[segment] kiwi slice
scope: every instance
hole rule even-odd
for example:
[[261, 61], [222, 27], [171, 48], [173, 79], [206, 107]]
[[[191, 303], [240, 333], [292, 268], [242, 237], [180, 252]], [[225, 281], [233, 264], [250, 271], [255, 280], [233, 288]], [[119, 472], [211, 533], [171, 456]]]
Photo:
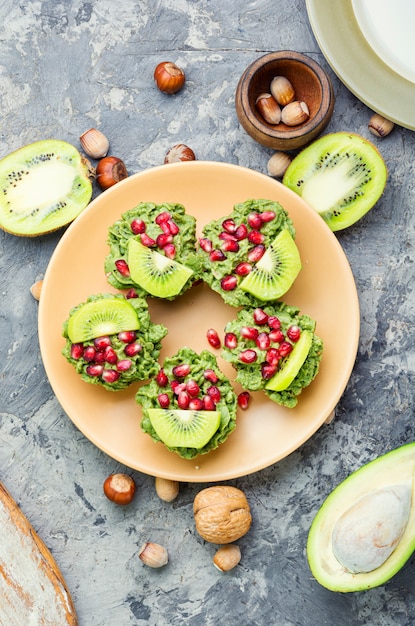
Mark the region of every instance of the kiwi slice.
[[92, 187], [87, 162], [74, 146], [64, 141], [56, 140], [46, 140], [30, 144], [8, 155], [0, 161], [0, 228], [15, 235], [22, 236], [38, 236], [58, 229], [74, 220], [88, 204], [92, 195]]
[[147, 409], [149, 418], [154, 429], [161, 440], [167, 447], [181, 447], [201, 449], [208, 443], [218, 429], [220, 424], [220, 411], [176, 410], [150, 408]]
[[282, 183], [301, 196], [314, 210], [318, 212], [333, 231], [341, 230], [355, 223], [374, 206], [382, 194], [387, 181], [387, 169], [381, 154], [371, 142], [356, 134], [344, 132], [339, 132], [326, 135], [309, 145], [295, 157], [287, 169]]
[[303, 330], [298, 341], [295, 345], [292, 351], [281, 368], [277, 372], [269, 381], [265, 388], [274, 391], [282, 391], [288, 388], [299, 372], [306, 359], [312, 344], [313, 336], [311, 332]]
[[122, 300], [118, 298], [105, 298], [88, 302], [83, 305], [72, 314], [68, 321], [67, 333], [69, 338], [72, 343], [79, 343], [103, 336], [112, 335], [125, 330], [137, 330], [140, 326], [139, 320], [135, 309], [129, 304], [127, 300]]
[[291, 234], [288, 229], [284, 229], [275, 238], [262, 257], [256, 264], [251, 272], [241, 281], [240, 286], [242, 290], [250, 293], [257, 298], [263, 301], [267, 301], [276, 299], [286, 293], [293, 283], [301, 268], [301, 261], [299, 251]]
[[160, 253], [145, 246], [135, 239], [131, 238], [128, 243], [128, 263], [131, 279], [150, 294], [156, 297], [166, 298], [178, 295], [193, 272], [190, 268], [173, 260]]

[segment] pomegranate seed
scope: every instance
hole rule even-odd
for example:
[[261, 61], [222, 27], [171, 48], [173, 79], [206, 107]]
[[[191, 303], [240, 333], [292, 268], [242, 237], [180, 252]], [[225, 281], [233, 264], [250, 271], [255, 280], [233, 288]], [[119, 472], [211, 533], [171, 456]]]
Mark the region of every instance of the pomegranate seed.
[[268, 326], [273, 329], [280, 329], [281, 327], [281, 322], [278, 317], [274, 316], [269, 316], [268, 319]]
[[166, 223], [168, 227], [170, 232], [173, 236], [178, 234], [180, 232], [180, 228], [179, 227], [174, 221], [170, 219]]
[[120, 376], [120, 372], [112, 369], [104, 369], [102, 376], [103, 380], [108, 383], [112, 383], [116, 382], [119, 378]]
[[166, 387], [168, 383], [168, 378], [166, 374], [163, 369], [160, 369], [156, 377], [156, 381], [159, 387]]
[[245, 276], [249, 274], [252, 270], [252, 266], [250, 263], [246, 262], [240, 262], [235, 268], [235, 273], [239, 276]]
[[248, 407], [251, 397], [250, 393], [246, 391], [244, 391], [239, 394], [237, 398], [238, 405], [242, 410], [246, 410]]
[[234, 235], [223, 231], [219, 234], [218, 238], [223, 241], [237, 241], [237, 239]]
[[193, 380], [189, 380], [186, 384], [186, 390], [190, 397], [196, 397], [198, 396], [200, 392], [200, 388], [196, 381], [192, 379]]
[[233, 234], [234, 233], [235, 233], [237, 227], [233, 219], [230, 218], [225, 220], [222, 222], [222, 226], [226, 232]]
[[238, 340], [237, 335], [231, 332], [229, 332], [225, 334], [224, 340], [224, 344], [227, 348], [231, 350], [236, 348], [238, 344]]
[[118, 358], [116, 353], [114, 349], [110, 346], [109, 346], [105, 349], [104, 354], [105, 360], [107, 363], [114, 364], [117, 362]]
[[131, 229], [134, 234], [140, 234], [144, 233], [146, 229], [146, 225], [144, 221], [140, 219], [137, 218], [132, 221], [130, 225]]
[[171, 234], [163, 234], [165, 233], [158, 235], [156, 239], [156, 243], [159, 248], [163, 249], [167, 244], [172, 243], [173, 239], [173, 235]]
[[263, 223], [259, 213], [253, 212], [248, 215], [247, 221], [249, 226], [254, 229], [260, 229]]
[[136, 340], [136, 335], [135, 331], [121, 331], [118, 335], [118, 339], [124, 343], [131, 343]]
[[209, 328], [206, 333], [207, 339], [209, 343], [213, 348], [218, 349], [221, 347], [221, 341], [218, 334], [216, 330], [212, 328]]
[[271, 364], [267, 362], [266, 362], [261, 365], [261, 372], [262, 378], [268, 380], [273, 377], [277, 370], [277, 364]]
[[94, 360], [96, 353], [96, 351], [94, 347], [93, 346], [89, 346], [87, 347], [86, 347], [83, 353], [83, 356], [84, 360], [89, 362]]
[[121, 359], [123, 360], [119, 360], [117, 364], [117, 370], [121, 372], [127, 371], [127, 370], [131, 368], [132, 364], [132, 361], [129, 359]]
[[130, 273], [128, 265], [125, 260], [121, 259], [119, 259], [115, 261], [115, 266], [119, 273], [123, 276], [127, 277], [131, 274]]
[[107, 336], [102, 336], [104, 337], [99, 337], [94, 339], [94, 345], [97, 350], [103, 350], [108, 347], [111, 346], [111, 341], [109, 337]]
[[190, 372], [190, 365], [186, 364], [179, 364], [181, 365], [174, 366], [172, 370], [174, 376], [179, 378], [187, 376]]
[[155, 219], [155, 223], [159, 225], [171, 219], [172, 216], [171, 215], [168, 211], [163, 211], [157, 215]]
[[275, 217], [276, 216], [275, 212], [271, 211], [265, 211], [260, 214], [261, 221], [265, 223], [268, 222], [272, 221]]
[[248, 229], [246, 225], [245, 224], [241, 224], [241, 225], [237, 227], [234, 234], [238, 241], [245, 239], [248, 235]]
[[[183, 384], [176, 380], [174, 380], [170, 382], [170, 386], [174, 394], [175, 392], [176, 396], [179, 392], [184, 389]], [[180, 391], [179, 389], [179, 387], [181, 387]]]
[[210, 252], [209, 257], [210, 261], [214, 262], [215, 261], [222, 261], [226, 259], [226, 256], [222, 250], [218, 249], [215, 249]]
[[168, 234], [170, 235], [172, 234], [170, 228], [168, 221], [163, 221], [165, 222], [161, 222], [159, 226], [164, 234]]
[[144, 233], [140, 235], [141, 242], [144, 246], [149, 247], [153, 247], [156, 245], [156, 241], [145, 233]]
[[221, 284], [221, 288], [225, 291], [231, 291], [235, 289], [237, 287], [238, 281], [237, 277], [233, 275], [230, 275], [223, 277], [220, 283]]
[[139, 296], [134, 288], [132, 288], [128, 290], [126, 294], [126, 298], [129, 299], [137, 298]]
[[259, 331], [256, 328], [252, 327], [243, 326], [242, 328], [241, 326], [240, 332], [241, 336], [249, 340], [256, 340]]
[[265, 325], [268, 321], [268, 314], [260, 308], [256, 308], [253, 313], [253, 318], [256, 324], [261, 325]]
[[204, 251], [208, 253], [212, 251], [213, 249], [213, 245], [211, 240], [207, 238], [200, 238], [199, 241], [199, 247]]
[[189, 403], [189, 407], [187, 407], [191, 410], [194, 410], [199, 411], [204, 409], [204, 404], [202, 399], [200, 398], [192, 398]]
[[177, 399], [177, 403], [180, 409], [187, 409], [189, 406], [190, 401], [190, 397], [188, 393], [185, 391], [183, 391], [178, 394]]
[[124, 350], [124, 351], [127, 356], [134, 356], [138, 354], [142, 349], [142, 345], [137, 342], [127, 344]]
[[76, 360], [80, 359], [83, 355], [84, 351], [83, 344], [79, 343], [77, 343], [71, 345], [71, 351], [70, 353], [72, 358]]
[[90, 376], [94, 377], [98, 377], [102, 375], [104, 369], [102, 365], [98, 364], [92, 364], [86, 367], [86, 373]]
[[242, 351], [239, 355], [239, 359], [244, 363], [249, 364], [255, 362], [257, 359], [257, 355], [256, 351], [251, 349], [246, 349], [248, 350]]
[[280, 344], [278, 351], [279, 350], [281, 357], [285, 357], [289, 355], [292, 352], [293, 348], [292, 344], [288, 342], [284, 341]]
[[216, 386], [211, 386], [206, 390], [207, 394], [211, 397], [215, 404], [219, 402], [221, 398], [221, 394], [219, 388]]
[[163, 394], [159, 394], [157, 399], [159, 404], [161, 408], [166, 408], [168, 407], [170, 403], [170, 399], [168, 395], [169, 394], [161, 393]]
[[259, 333], [256, 340], [256, 344], [259, 349], [263, 350], [267, 350], [270, 346], [271, 341], [270, 340], [268, 333], [264, 332], [260, 332], [262, 333]]
[[205, 379], [214, 384], [218, 382], [218, 377], [214, 370], [210, 369], [206, 369], [203, 374]]
[[97, 351], [93, 360], [94, 360], [94, 363], [104, 363], [105, 361], [105, 355], [104, 351]]
[[267, 363], [268, 363], [272, 365], [277, 365], [280, 358], [281, 358], [278, 349], [274, 348], [270, 348], [269, 350], [268, 348], [265, 358]]
[[257, 262], [261, 259], [265, 252], [265, 246], [262, 244], [258, 244], [248, 252], [247, 259], [248, 257], [248, 261], [252, 263]]
[[211, 396], [207, 395], [204, 395], [202, 401], [204, 410], [209, 410], [207, 411], [215, 410], [216, 408], [215, 402], [213, 400]]
[[176, 255], [176, 246], [172, 243], [168, 243], [163, 247], [164, 253], [167, 258], [174, 259]]
[[281, 343], [285, 338], [283, 333], [280, 329], [270, 330], [269, 336], [272, 343]]
[[221, 248], [226, 252], [238, 252], [239, 250], [239, 245], [237, 241], [227, 240], [222, 243]]
[[295, 325], [291, 325], [287, 330], [287, 336], [291, 341], [296, 342], [299, 340], [301, 333], [301, 329], [299, 326]]
[[257, 244], [261, 244], [265, 241], [265, 236], [263, 234], [256, 230], [253, 230], [249, 232], [248, 236], [248, 240], [252, 243]]

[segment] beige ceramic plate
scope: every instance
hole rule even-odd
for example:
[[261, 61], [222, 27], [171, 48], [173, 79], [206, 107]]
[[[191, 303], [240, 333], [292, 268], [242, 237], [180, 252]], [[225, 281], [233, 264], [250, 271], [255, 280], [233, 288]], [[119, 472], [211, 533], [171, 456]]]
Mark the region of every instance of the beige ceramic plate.
[[[132, 176], [101, 194], [71, 225], [61, 239], [52, 257], [45, 276], [39, 308], [39, 338], [44, 365], [54, 392], [67, 414], [84, 435], [107, 454], [130, 467], [151, 475], [192, 482], [221, 481], [252, 473], [267, 467], [288, 455], [309, 438], [329, 417], [346, 387], [356, 356], [359, 333], [359, 308], [355, 285], [350, 267], [338, 241], [320, 217], [293, 192], [273, 179], [255, 171], [230, 164], [197, 161], [160, 166]], [[325, 342], [325, 351], [319, 375], [303, 394], [297, 407], [291, 410], [279, 407], [261, 394], [255, 394], [250, 409], [239, 412], [237, 428], [223, 445], [215, 451], [191, 461], [184, 460], [153, 441], [140, 430], [141, 411], [134, 399], [136, 386], [116, 394], [83, 382], [61, 354], [64, 341], [61, 335], [62, 325], [72, 307], [94, 293], [115, 291], [107, 284], [104, 272], [104, 259], [109, 250], [106, 243], [108, 227], [125, 211], [142, 201], [182, 203], [197, 219], [199, 233], [206, 222], [231, 212], [234, 204], [251, 198], [266, 198], [279, 201], [294, 219], [303, 268], [297, 280], [285, 299], [316, 319], [318, 333]], [[199, 285], [175, 302], [149, 301], [153, 322], [162, 322], [169, 328], [169, 334], [163, 341], [162, 359], [186, 345], [197, 351], [208, 348], [205, 331], [212, 326], [220, 332], [236, 312], [205, 286]], [[219, 361], [227, 374], [233, 376], [231, 365]]]

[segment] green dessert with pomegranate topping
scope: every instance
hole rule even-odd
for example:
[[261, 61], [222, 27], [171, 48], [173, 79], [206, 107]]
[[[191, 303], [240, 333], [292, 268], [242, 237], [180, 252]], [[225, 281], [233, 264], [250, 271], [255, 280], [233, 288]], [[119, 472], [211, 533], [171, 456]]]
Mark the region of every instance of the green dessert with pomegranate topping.
[[107, 390], [116, 391], [126, 388], [133, 382], [149, 379], [159, 371], [158, 359], [161, 348], [161, 341], [168, 331], [163, 325], [151, 323], [147, 302], [139, 297], [128, 299], [120, 294], [99, 294], [91, 296], [84, 302], [72, 308], [63, 326], [63, 335], [66, 341], [62, 354], [86, 382], [103, 386]]
[[301, 268], [301, 261], [298, 249], [295, 243], [295, 231], [293, 223], [288, 214], [278, 202], [262, 199], [244, 201], [234, 206], [231, 215], [209, 222], [203, 229], [203, 235], [198, 242], [199, 246], [198, 251], [202, 259], [204, 270], [203, 280], [215, 291], [221, 295], [225, 302], [233, 306], [254, 306], [264, 302], [275, 301], [287, 292], [296, 278]]
[[318, 372], [323, 350], [323, 342], [315, 333], [316, 322], [307, 315], [301, 314], [298, 308], [280, 302], [272, 305], [241, 310], [236, 319], [228, 323], [225, 328], [224, 346], [222, 357], [233, 365], [237, 373], [236, 379], [245, 389], [253, 391], [262, 389], [272, 401], [290, 408], [296, 406], [300, 392], [311, 383]]
[[205, 350], [198, 354], [188, 347], [183, 347], [172, 357], [166, 358], [158, 374], [148, 383], [140, 387], [136, 395], [136, 401], [142, 408], [141, 428], [156, 442], [161, 442], [169, 449], [185, 459], [192, 459], [198, 455], [208, 453], [224, 442], [236, 426], [237, 399], [231, 384], [219, 368], [215, 357], [210, 351]]
[[195, 250], [196, 240], [196, 219], [186, 213], [182, 205], [169, 203], [157, 204], [149, 202], [142, 202], [132, 209], [124, 213], [109, 229], [107, 243], [111, 249], [105, 260], [105, 270], [108, 282], [117, 289], [134, 289], [139, 296], [173, 299], [185, 292], [200, 276], [200, 260]]

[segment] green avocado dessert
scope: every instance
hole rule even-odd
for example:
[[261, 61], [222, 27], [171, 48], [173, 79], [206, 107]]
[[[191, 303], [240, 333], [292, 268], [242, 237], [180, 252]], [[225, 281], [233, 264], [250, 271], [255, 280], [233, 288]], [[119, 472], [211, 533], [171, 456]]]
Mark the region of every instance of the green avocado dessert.
[[62, 354], [86, 382], [99, 385], [110, 391], [117, 391], [125, 388], [135, 381], [147, 380], [158, 372], [159, 366], [157, 361], [161, 348], [161, 341], [167, 334], [167, 330], [163, 325], [151, 323], [147, 302], [142, 298], [137, 297], [128, 299], [120, 294], [98, 294], [91, 296], [84, 302], [74, 307], [70, 310], [68, 319], [63, 323], [63, 335], [66, 341]]
[[323, 351], [323, 342], [315, 333], [316, 322], [308, 316], [300, 313], [299, 308], [281, 302], [266, 306], [240, 310], [235, 319], [226, 325], [222, 357], [233, 365], [237, 373], [236, 380], [243, 388], [251, 391], [262, 390], [272, 401], [289, 408], [296, 407], [301, 391], [312, 382], [318, 373]]
[[170, 203], [157, 204], [149, 202], [142, 202], [132, 209], [124, 213], [109, 229], [107, 242], [110, 250], [105, 260], [105, 271], [109, 284], [118, 289], [134, 289], [136, 294], [142, 297], [153, 297], [173, 300], [192, 286], [195, 281], [200, 279], [201, 262], [196, 252], [196, 219], [186, 213], [183, 205]]
[[386, 583], [403, 567], [415, 550], [415, 522], [414, 489], [415, 443], [411, 442], [388, 452], [364, 465], [352, 473], [333, 490], [322, 504], [311, 525], [307, 543], [307, 557], [312, 574], [321, 585], [332, 591], [345, 593], [368, 590]]
[[301, 259], [295, 240], [295, 228], [288, 214], [278, 202], [264, 199], [251, 199], [239, 204], [234, 205], [232, 213], [220, 219], [209, 222], [203, 229], [202, 236], [198, 241], [198, 252], [202, 260], [204, 269], [203, 280], [229, 304], [236, 307], [242, 306], [249, 307], [277, 300], [288, 291], [301, 269]]
[[191, 459], [199, 455], [208, 453], [224, 442], [236, 426], [237, 399], [231, 384], [219, 368], [215, 357], [210, 351], [204, 350], [199, 354], [187, 347], [183, 347], [172, 357], [166, 358], [159, 372], [150, 382], [140, 387], [136, 395], [136, 401], [142, 408], [141, 428], [156, 442], [161, 442], [171, 451], [186, 459]]

